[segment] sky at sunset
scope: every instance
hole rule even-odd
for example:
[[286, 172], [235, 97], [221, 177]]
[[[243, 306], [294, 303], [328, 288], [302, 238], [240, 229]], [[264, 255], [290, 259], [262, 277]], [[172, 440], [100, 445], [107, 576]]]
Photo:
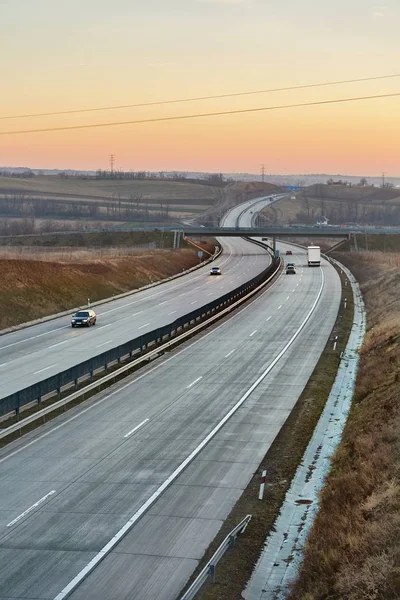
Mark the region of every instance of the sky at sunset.
[[[368, 0], [284, 0], [67, 0], [0, 0], [0, 117], [41, 112], [62, 111], [232, 93], [400, 73], [400, 0], [379, 3]], [[116, 168], [124, 170], [177, 170], [257, 173], [264, 162], [267, 173], [332, 173], [378, 175], [383, 171], [392, 176], [400, 176], [400, 96], [357, 102], [163, 122], [122, 125], [113, 127], [0, 136], [0, 165], [40, 168], [107, 169], [110, 153], [115, 154]], [[387, 93], [400, 93], [400, 78], [220, 99], [77, 114], [0, 120], [0, 133], [17, 130], [114, 122], [254, 108]]]

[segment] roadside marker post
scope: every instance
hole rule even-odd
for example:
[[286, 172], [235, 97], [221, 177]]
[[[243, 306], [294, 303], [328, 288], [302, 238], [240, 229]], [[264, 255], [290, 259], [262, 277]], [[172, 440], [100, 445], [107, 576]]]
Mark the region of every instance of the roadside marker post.
[[259, 490], [259, 494], [258, 499], [261, 500], [263, 499], [265, 484], [267, 471], [263, 469], [262, 474], [261, 481]]

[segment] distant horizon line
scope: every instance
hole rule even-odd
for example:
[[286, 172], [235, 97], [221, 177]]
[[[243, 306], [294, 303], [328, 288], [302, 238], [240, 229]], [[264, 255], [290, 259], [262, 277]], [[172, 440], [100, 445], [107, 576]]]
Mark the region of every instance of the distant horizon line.
[[[154, 174], [164, 173], [169, 174], [175, 173], [180, 174], [193, 174], [200, 175], [217, 174], [221, 173], [224, 177], [238, 177], [242, 176], [261, 177], [260, 173], [244, 172], [232, 172], [216, 170], [217, 171], [198, 171], [173, 169], [169, 170], [159, 169], [152, 170], [148, 169], [127, 170], [121, 169], [117, 169], [113, 172], [131, 173], [144, 172]], [[381, 179], [383, 175], [370, 175], [354, 174], [314, 172], [315, 173], [294, 173], [265, 173], [264, 177], [327, 177], [345, 177], [360, 178]], [[94, 169], [58, 168], [45, 167], [41, 168], [36, 167], [18, 166], [0, 166], [0, 171], [6, 170], [15, 171], [19, 170], [35, 172], [46, 171], [61, 173], [69, 172], [86, 174], [91, 173], [95, 174], [98, 171], [108, 172], [110, 170], [100, 168]], [[390, 176], [385, 173], [385, 179], [399, 179], [400, 175], [394, 175]]]

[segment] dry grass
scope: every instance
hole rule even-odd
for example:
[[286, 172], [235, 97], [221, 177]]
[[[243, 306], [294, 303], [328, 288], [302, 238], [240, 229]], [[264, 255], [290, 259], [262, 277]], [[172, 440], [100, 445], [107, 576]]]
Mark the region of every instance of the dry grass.
[[344, 599], [349, 600], [393, 600], [400, 597], [400, 344], [400, 278], [398, 274], [398, 255], [388, 262], [388, 255], [383, 253], [351, 254], [346, 257], [341, 252], [340, 259], [350, 266], [360, 282], [367, 308], [368, 332], [363, 346], [354, 400], [342, 441], [332, 461], [332, 469], [321, 495], [321, 508], [307, 543], [304, 562], [290, 600]]
[[219, 197], [218, 188], [198, 183], [149, 180], [87, 180], [76, 178], [63, 178], [48, 175], [29, 178], [16, 178], [0, 177], [0, 194], [5, 193], [46, 194], [67, 197], [72, 195], [77, 198], [102, 198], [120, 194], [122, 198], [129, 198], [131, 194], [135, 196], [140, 195], [144, 200], [151, 199], [159, 201], [171, 198], [177, 199], [208, 200], [209, 204]]
[[0, 237], [0, 246], [6, 246], [10, 248], [18, 248], [23, 246], [32, 247], [41, 247], [54, 249], [60, 247], [96, 248], [107, 247], [136, 247], [153, 243], [158, 247], [167, 248], [173, 245], [174, 232], [156, 231], [131, 231], [111, 231], [64, 233], [62, 235], [58, 234], [50, 233], [38, 235], [8, 236]]
[[37, 247], [28, 247], [24, 246], [16, 248], [4, 247], [0, 247], [0, 260], [13, 260], [36, 261], [67, 263], [97, 263], [105, 260], [109, 260], [125, 258], [132, 256], [138, 256], [142, 259], [147, 255], [155, 256], [157, 252], [161, 254], [165, 250], [153, 248], [147, 249], [138, 247], [128, 248], [124, 247], [120, 248], [116, 247], [106, 248], [82, 248], [58, 247], [50, 250], [45, 248]]
[[[274, 441], [248, 486], [224, 523], [221, 529], [202, 560], [194, 576], [198, 573], [219, 545], [224, 537], [248, 514], [252, 514], [252, 520], [235, 548], [229, 550], [217, 565], [217, 584], [206, 584], [196, 596], [196, 600], [241, 600], [242, 592], [264, 545], [266, 536], [273, 526], [287, 491], [323, 409], [336, 375], [340, 352], [344, 350], [353, 320], [353, 299], [349, 297], [347, 309], [343, 310], [343, 303], [330, 338], [310, 379], [289, 417]], [[258, 500], [261, 471], [265, 469], [268, 473], [267, 490], [263, 501]], [[332, 338], [339, 336], [339, 345], [335, 352], [332, 347]]]
[[[86, 304], [88, 297], [93, 302], [125, 292], [172, 275], [199, 263], [196, 251], [186, 248], [179, 250], [145, 251], [128, 257], [106, 257], [100, 260], [70, 261], [66, 264], [57, 261], [19, 260], [0, 259], [0, 268], [2, 275], [0, 279], [0, 329], [8, 327]], [[214, 246], [206, 247], [213, 250]]]
[[265, 217], [268, 222], [284, 224], [296, 221], [296, 214], [301, 211], [302, 207], [300, 199], [292, 200], [288, 197], [278, 201], [269, 207], [266, 208], [260, 213]]

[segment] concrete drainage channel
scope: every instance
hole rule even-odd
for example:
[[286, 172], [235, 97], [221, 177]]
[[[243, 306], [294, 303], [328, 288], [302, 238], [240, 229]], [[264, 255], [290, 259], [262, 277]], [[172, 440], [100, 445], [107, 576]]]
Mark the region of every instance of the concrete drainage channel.
[[265, 547], [242, 596], [246, 600], [283, 600], [288, 595], [288, 585], [295, 578], [302, 560], [304, 543], [318, 510], [318, 496], [330, 467], [330, 459], [340, 441], [352, 400], [359, 360], [358, 352], [362, 344], [366, 328], [366, 318], [362, 296], [357, 282], [349, 270], [337, 261], [329, 259], [345, 272], [351, 284], [354, 298], [354, 321], [346, 348], [340, 363], [334, 384], [329, 395], [326, 405], [287, 494], [272, 534], [268, 536]]

